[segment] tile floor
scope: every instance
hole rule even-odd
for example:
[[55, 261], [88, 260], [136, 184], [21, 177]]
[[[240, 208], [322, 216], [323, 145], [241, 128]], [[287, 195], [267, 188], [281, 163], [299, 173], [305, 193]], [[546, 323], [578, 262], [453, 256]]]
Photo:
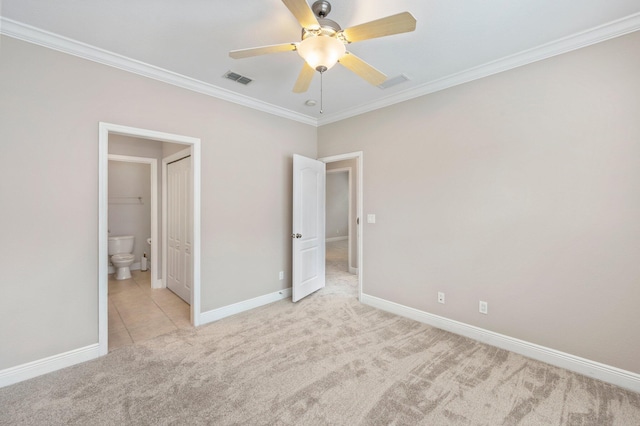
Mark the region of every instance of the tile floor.
[[164, 334], [182, 328], [191, 328], [190, 319], [190, 306], [168, 289], [151, 289], [150, 282], [150, 272], [132, 271], [132, 279], [117, 281], [113, 275], [109, 275], [108, 288], [108, 312], [109, 350], [128, 345]]
[[[190, 306], [168, 289], [151, 289], [150, 282], [150, 272], [132, 271], [132, 279], [116, 281], [113, 274], [109, 276], [108, 287], [108, 317], [109, 347], [110, 351], [117, 348], [162, 335], [178, 329], [191, 328], [190, 319]], [[350, 284], [342, 286], [355, 295], [357, 291], [357, 276], [348, 273], [347, 256], [347, 240], [327, 243], [326, 247], [327, 271], [327, 285]]]

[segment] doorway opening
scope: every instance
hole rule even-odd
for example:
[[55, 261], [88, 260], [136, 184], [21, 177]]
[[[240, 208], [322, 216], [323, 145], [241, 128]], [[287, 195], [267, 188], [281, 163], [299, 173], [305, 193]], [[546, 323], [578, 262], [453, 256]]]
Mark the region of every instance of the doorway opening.
[[[334, 226], [335, 229], [327, 227], [326, 243], [328, 248], [327, 257], [327, 266], [334, 256], [338, 256], [346, 250], [348, 273], [357, 275], [357, 298], [361, 301], [363, 284], [362, 273], [362, 264], [363, 260], [362, 249], [362, 231], [360, 218], [362, 217], [363, 153], [361, 151], [326, 157], [318, 159], [326, 164], [326, 170], [327, 176], [334, 174], [347, 174], [348, 198], [347, 214], [348, 218], [346, 234], [340, 230], [338, 226]], [[327, 222], [331, 220], [327, 212]], [[329, 208], [329, 202], [327, 198], [327, 208]]]
[[[187, 149], [192, 160], [189, 178], [192, 184], [192, 194], [189, 207], [192, 225], [191, 236], [191, 263], [189, 267], [192, 280], [192, 289], [190, 297], [190, 321], [193, 326], [199, 325], [200, 321], [200, 154], [201, 148], [199, 139], [186, 136], [177, 135], [101, 122], [99, 128], [99, 220], [98, 224], [99, 256], [98, 264], [99, 274], [98, 299], [98, 340], [100, 356], [108, 353], [108, 211], [108, 177], [109, 139], [119, 136], [176, 144]], [[166, 286], [166, 281], [159, 277], [158, 233], [153, 231], [158, 229], [157, 207], [155, 225], [151, 230], [151, 269], [155, 279], [151, 278], [151, 285], [156, 288]]]
[[335, 168], [331, 166], [339, 163], [330, 163], [326, 165], [326, 202], [325, 206], [326, 210], [326, 232], [325, 241], [327, 245], [340, 250], [334, 250], [336, 255], [335, 260], [341, 259], [340, 269], [355, 274], [352, 257], [352, 250], [351, 243], [353, 238], [352, 233], [352, 224], [354, 220], [355, 210], [355, 200], [353, 199], [352, 176], [352, 167], [343, 167]]
[[[157, 267], [158, 227], [157, 185], [158, 177], [157, 159], [153, 158], [115, 154], [109, 154], [108, 178], [112, 179], [111, 185], [108, 183], [108, 236], [125, 235], [131, 235], [135, 237], [134, 253], [137, 262], [130, 266], [131, 270], [149, 269], [151, 277], [151, 288], [160, 288], [158, 281], [159, 276]], [[145, 174], [145, 168], [149, 168], [148, 179], [148, 186], [140, 174]], [[142, 265], [142, 257], [147, 257], [148, 265]], [[113, 266], [109, 266], [109, 273], [113, 272]], [[150, 238], [150, 244], [147, 244], [147, 238]], [[115, 177], [113, 167], [116, 167]]]

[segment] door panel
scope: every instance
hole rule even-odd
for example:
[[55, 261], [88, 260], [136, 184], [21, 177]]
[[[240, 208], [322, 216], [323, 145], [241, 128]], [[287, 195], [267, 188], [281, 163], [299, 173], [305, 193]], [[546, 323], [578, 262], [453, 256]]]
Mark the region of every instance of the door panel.
[[167, 165], [167, 234], [168, 245], [167, 254], [168, 259], [167, 272], [167, 287], [186, 302], [190, 304], [192, 281], [192, 261], [191, 252], [192, 230], [193, 226], [191, 222], [191, 158], [187, 157]]
[[325, 286], [325, 163], [294, 154], [293, 161], [293, 221], [292, 238], [293, 244], [292, 275], [293, 279], [292, 288], [292, 300], [295, 302]]

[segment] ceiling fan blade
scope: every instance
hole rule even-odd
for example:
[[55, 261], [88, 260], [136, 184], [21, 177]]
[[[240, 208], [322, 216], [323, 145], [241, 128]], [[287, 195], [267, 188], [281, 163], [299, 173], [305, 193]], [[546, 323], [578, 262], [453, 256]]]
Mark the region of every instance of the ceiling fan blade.
[[339, 62], [348, 69], [368, 82], [375, 86], [382, 84], [387, 79], [386, 75], [353, 54], [346, 51], [345, 55], [340, 58]]
[[295, 93], [303, 93], [307, 91], [309, 87], [313, 77], [315, 70], [305, 62], [302, 69], [294, 86], [293, 91]]
[[400, 13], [345, 29], [342, 32], [348, 42], [355, 42], [380, 37], [407, 32], [415, 31], [416, 25], [416, 20], [408, 11]]
[[296, 50], [296, 47], [294, 43], [287, 43], [285, 44], [271, 45], [259, 47], [243, 49], [235, 50], [229, 52], [229, 56], [235, 59], [238, 59], [255, 56], [272, 53], [291, 51]]
[[317, 29], [321, 27], [320, 26], [316, 17], [312, 10], [307, 3], [306, 0], [282, 0], [285, 5], [290, 11], [298, 21], [303, 28], [313, 28]]

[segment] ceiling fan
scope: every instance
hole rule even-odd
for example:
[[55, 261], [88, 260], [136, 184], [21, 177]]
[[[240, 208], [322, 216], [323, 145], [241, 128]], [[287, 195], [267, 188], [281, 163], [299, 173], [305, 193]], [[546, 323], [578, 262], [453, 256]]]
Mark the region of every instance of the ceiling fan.
[[301, 41], [253, 48], [234, 50], [229, 52], [230, 57], [237, 59], [272, 53], [291, 51], [297, 51], [305, 61], [303, 67], [293, 88], [293, 92], [302, 93], [308, 90], [315, 71], [322, 74], [338, 62], [354, 73], [375, 86], [382, 84], [387, 79], [386, 75], [353, 54], [347, 51], [345, 45], [356, 42], [396, 34], [414, 31], [416, 27], [416, 19], [408, 12], [404, 12], [351, 27], [343, 30], [335, 21], [325, 18], [331, 10], [331, 4], [325, 0], [316, 0], [310, 8], [305, 0], [281, 0], [302, 26], [302, 34]]

